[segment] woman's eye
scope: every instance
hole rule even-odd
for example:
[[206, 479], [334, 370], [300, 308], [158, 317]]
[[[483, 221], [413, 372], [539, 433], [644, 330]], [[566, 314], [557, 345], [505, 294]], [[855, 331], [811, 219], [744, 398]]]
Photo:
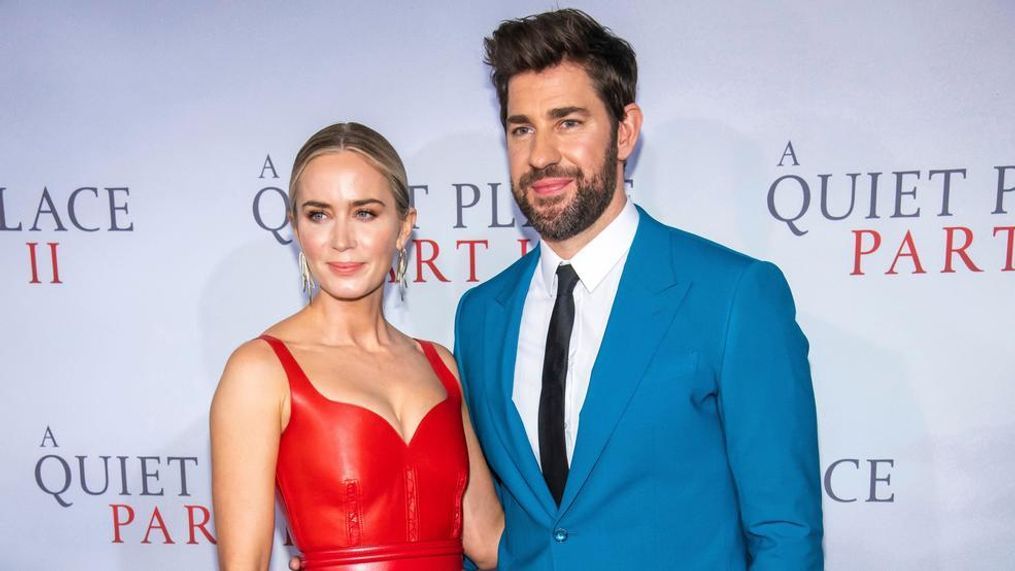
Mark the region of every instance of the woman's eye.
[[314, 222], [318, 222], [322, 221], [325, 217], [325, 213], [322, 211], [311, 211], [307, 213], [307, 217], [310, 221]]
[[356, 218], [363, 220], [368, 220], [372, 219], [376, 217], [376, 215], [373, 211], [369, 210], [357, 210], [354, 214]]

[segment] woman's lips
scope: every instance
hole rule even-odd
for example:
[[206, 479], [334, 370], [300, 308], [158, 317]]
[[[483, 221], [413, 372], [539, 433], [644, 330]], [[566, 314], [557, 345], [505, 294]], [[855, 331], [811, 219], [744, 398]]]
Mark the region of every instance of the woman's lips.
[[333, 262], [331, 263], [327, 263], [328, 267], [336, 274], [345, 276], [353, 274], [362, 268], [365, 264], [361, 262]]
[[572, 179], [568, 177], [547, 177], [539, 180], [531, 184], [532, 191], [536, 194], [542, 196], [552, 195], [561, 191], [571, 183]]

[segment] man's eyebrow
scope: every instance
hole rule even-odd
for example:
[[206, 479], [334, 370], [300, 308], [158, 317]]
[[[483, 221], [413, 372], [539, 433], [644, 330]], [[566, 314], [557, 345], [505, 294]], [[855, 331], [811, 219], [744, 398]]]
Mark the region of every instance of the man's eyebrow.
[[[586, 108], [578, 106], [568, 106], [548, 110], [547, 115], [549, 118], [554, 120], [563, 118], [573, 114], [589, 115], [590, 113]], [[506, 122], [510, 124], [523, 124], [531, 122], [525, 114], [517, 114], [506, 117]]]
[[577, 106], [568, 106], [566, 107], [556, 108], [552, 109], [548, 112], [548, 116], [552, 119], [560, 119], [572, 114], [576, 114], [588, 115], [589, 111], [585, 108]]

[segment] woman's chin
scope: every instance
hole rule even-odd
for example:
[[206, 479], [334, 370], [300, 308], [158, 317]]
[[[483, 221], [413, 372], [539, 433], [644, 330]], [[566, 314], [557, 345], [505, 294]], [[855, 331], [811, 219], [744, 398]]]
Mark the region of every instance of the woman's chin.
[[331, 298], [340, 301], [350, 302], [359, 301], [368, 298], [373, 295], [379, 295], [383, 290], [384, 282], [383, 280], [376, 283], [368, 283], [320, 284], [320, 295], [326, 295]]

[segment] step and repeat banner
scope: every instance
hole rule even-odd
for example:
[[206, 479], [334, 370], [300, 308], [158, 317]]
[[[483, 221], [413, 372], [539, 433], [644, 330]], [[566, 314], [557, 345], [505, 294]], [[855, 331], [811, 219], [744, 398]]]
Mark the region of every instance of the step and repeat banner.
[[[0, 569], [212, 569], [216, 565], [207, 416], [212, 393], [230, 351], [302, 305], [295, 246], [285, 216], [285, 194], [294, 153], [311, 133], [338, 120], [358, 120], [384, 133], [405, 158], [418, 215], [404, 299], [390, 286], [385, 301], [388, 318], [411, 334], [452, 345], [452, 319], [460, 294], [494, 275], [532, 246], [533, 235], [512, 201], [496, 100], [482, 61], [482, 40], [500, 21], [552, 8], [552, 2], [363, 3], [0, 3], [0, 340], [2, 431]], [[655, 2], [577, 4], [632, 43], [638, 53], [645, 132], [626, 175], [630, 197], [659, 219], [780, 265], [791, 283], [810, 350], [819, 419], [828, 569], [1015, 569], [1015, 365], [1013, 337], [1015, 318], [1015, 5], [997, 1], [863, 2], [833, 5], [796, 1]], [[284, 569], [290, 551], [280, 517], [273, 569]]]

